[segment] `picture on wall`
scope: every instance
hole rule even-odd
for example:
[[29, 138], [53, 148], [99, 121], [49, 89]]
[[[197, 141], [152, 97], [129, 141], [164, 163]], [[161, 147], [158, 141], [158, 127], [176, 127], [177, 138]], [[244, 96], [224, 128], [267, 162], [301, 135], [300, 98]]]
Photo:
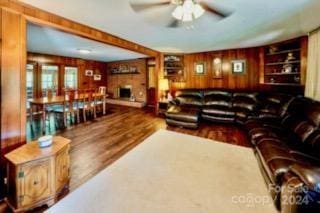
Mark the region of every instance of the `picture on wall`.
[[222, 71], [222, 62], [221, 58], [214, 58], [213, 63], [213, 78], [216, 79], [220, 79], [224, 76], [221, 75], [223, 74]]
[[204, 62], [199, 62], [195, 63], [195, 73], [198, 75], [203, 75], [205, 71], [205, 67]]
[[244, 60], [234, 60], [230, 63], [232, 63], [232, 72], [235, 74], [243, 74], [245, 73], [246, 65], [246, 61]]
[[86, 76], [93, 76], [93, 70], [86, 70], [85, 73]]
[[94, 77], [94, 81], [100, 81], [101, 79], [101, 75], [100, 74], [96, 74], [92, 77]]

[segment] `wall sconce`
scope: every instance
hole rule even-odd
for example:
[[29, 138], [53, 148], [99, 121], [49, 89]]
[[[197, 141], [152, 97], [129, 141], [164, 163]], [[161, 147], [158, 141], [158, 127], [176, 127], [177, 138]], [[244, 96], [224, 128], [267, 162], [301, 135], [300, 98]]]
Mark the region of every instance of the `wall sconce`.
[[213, 59], [213, 78], [216, 79], [221, 79], [222, 77], [222, 62], [221, 58], [217, 58], [219, 57]]

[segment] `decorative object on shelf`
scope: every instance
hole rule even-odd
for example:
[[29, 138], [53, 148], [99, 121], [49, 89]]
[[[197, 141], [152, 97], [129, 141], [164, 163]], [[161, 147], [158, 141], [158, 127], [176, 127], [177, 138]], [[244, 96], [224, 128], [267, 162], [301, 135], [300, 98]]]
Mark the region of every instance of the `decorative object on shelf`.
[[94, 77], [94, 81], [100, 81], [102, 76], [99, 74], [95, 74]]
[[48, 147], [52, 145], [52, 141], [53, 137], [51, 135], [47, 135], [47, 136], [40, 137], [38, 140], [38, 144], [40, 148], [44, 148]]
[[235, 74], [243, 74], [245, 73], [246, 65], [246, 61], [244, 60], [233, 60], [232, 62], [231, 60], [232, 68], [232, 73]]
[[120, 65], [119, 66], [119, 72], [121, 73], [125, 73], [129, 72], [129, 69], [127, 65], [122, 64]]
[[162, 93], [160, 99], [161, 101], [166, 99], [166, 91], [170, 90], [169, 89], [169, 80], [167, 79], [160, 79], [159, 82], [159, 89], [161, 92]]
[[293, 61], [297, 59], [294, 57], [292, 52], [289, 52], [287, 57], [286, 61]]
[[276, 83], [275, 82], [274, 78], [270, 78], [270, 82], [272, 83]]
[[204, 62], [196, 62], [195, 65], [195, 73], [198, 75], [203, 75], [205, 72], [205, 66]]
[[300, 79], [301, 81], [300, 76], [294, 76], [294, 80], [296, 83], [300, 83]]
[[270, 46], [269, 49], [269, 53], [272, 54], [276, 53], [278, 51], [278, 47], [276, 46]]
[[164, 57], [164, 60], [168, 62], [169, 61], [179, 62], [181, 60], [178, 56], [172, 55], [168, 55]]
[[137, 66], [130, 66], [129, 68], [129, 72], [132, 73], [137, 73], [138, 71], [138, 70]]
[[222, 62], [221, 58], [214, 58], [213, 63], [213, 78], [216, 79], [221, 79], [222, 77]]
[[86, 70], [85, 73], [86, 76], [93, 76], [93, 70]]

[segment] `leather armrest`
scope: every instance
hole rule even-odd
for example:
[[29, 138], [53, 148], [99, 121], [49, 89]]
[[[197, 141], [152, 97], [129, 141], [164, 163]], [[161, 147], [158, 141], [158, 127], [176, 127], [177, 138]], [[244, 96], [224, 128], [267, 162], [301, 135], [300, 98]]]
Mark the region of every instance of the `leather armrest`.
[[173, 106], [178, 106], [179, 104], [179, 100], [177, 99], [175, 99], [168, 102], [168, 107]]
[[294, 164], [290, 169], [292, 173], [293, 173], [299, 177], [304, 184], [315, 191], [320, 192], [320, 168], [318, 167], [309, 166], [305, 165]]

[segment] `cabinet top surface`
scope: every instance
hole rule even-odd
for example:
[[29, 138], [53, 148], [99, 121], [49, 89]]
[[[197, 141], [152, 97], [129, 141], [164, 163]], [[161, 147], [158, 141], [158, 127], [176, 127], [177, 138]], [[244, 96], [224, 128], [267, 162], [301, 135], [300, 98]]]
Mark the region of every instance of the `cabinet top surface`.
[[64, 138], [60, 136], [54, 136], [53, 138], [53, 142], [51, 146], [46, 148], [39, 148], [38, 143], [37, 141], [33, 141], [26, 144], [20, 147], [5, 155], [6, 159], [7, 159], [11, 162], [16, 165], [18, 164], [22, 164], [27, 162], [36, 160], [54, 155], [69, 144], [70, 140], [66, 138]]

